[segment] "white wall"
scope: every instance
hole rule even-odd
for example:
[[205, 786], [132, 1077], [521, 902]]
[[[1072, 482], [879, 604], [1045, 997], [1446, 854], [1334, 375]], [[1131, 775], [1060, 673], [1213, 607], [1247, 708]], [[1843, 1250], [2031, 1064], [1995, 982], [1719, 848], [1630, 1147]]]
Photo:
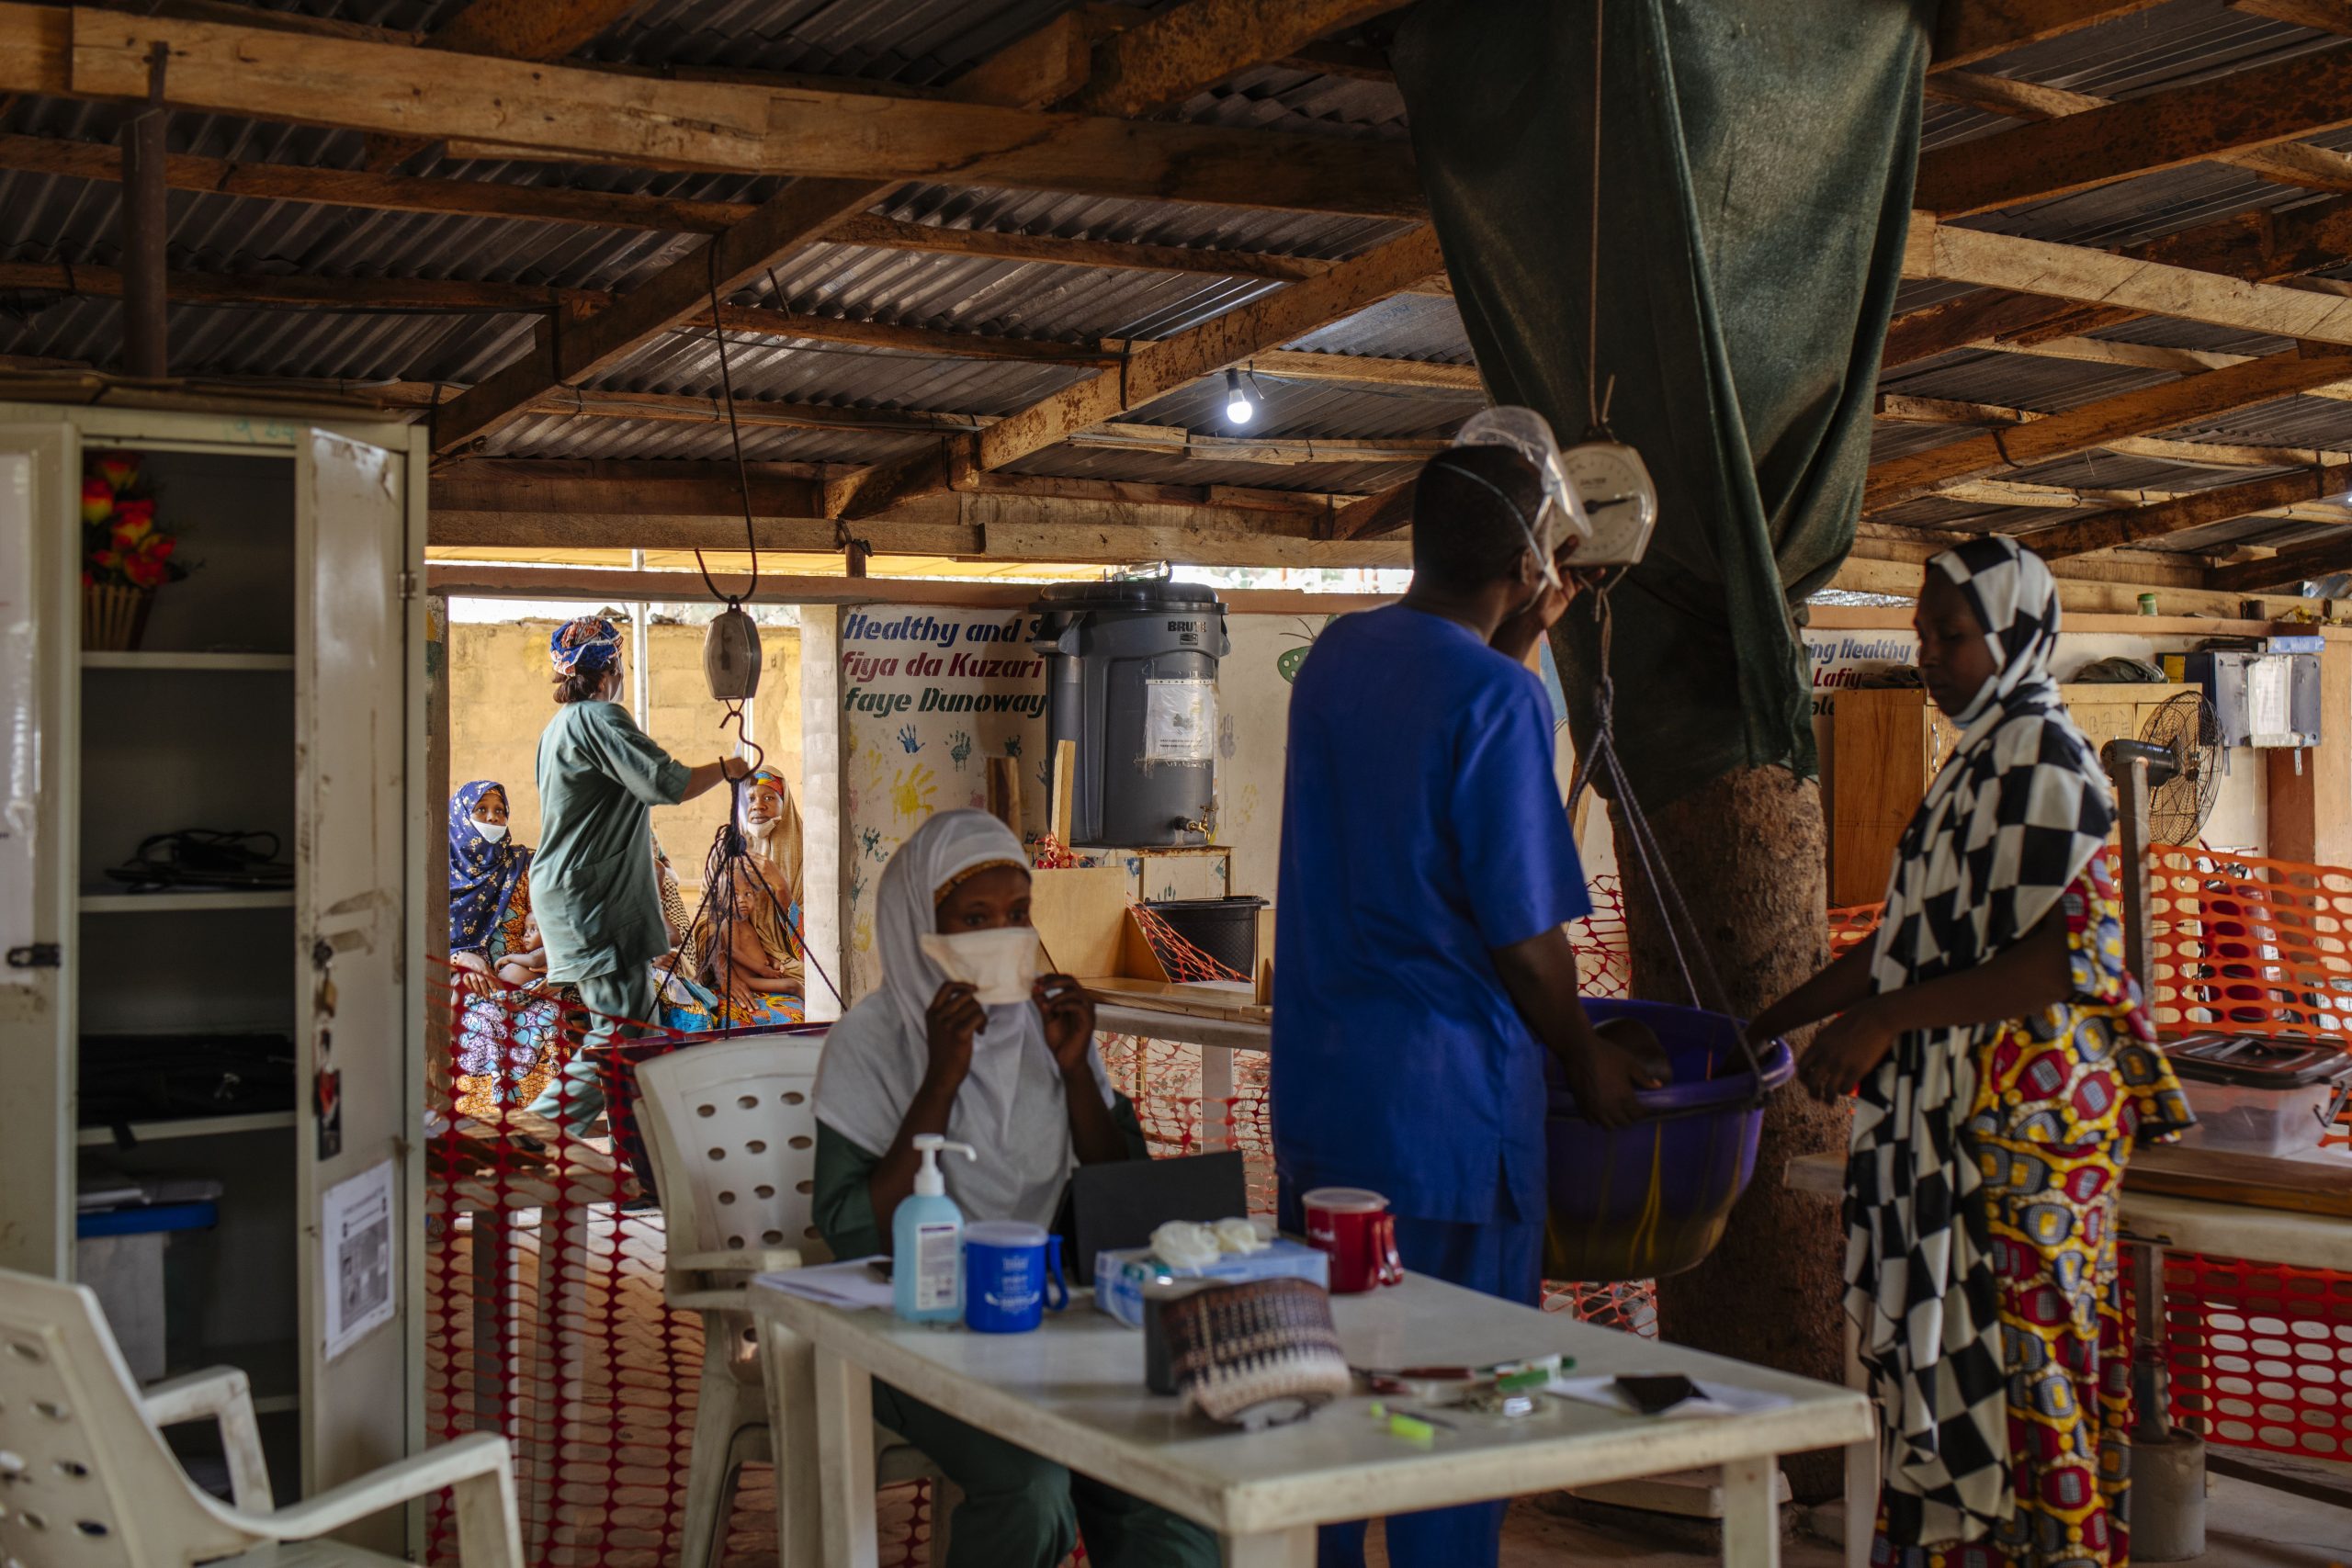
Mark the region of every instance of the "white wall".
[[[1917, 638], [1910, 631], [1806, 628], [1803, 635], [1813, 660], [1815, 733], [1822, 756], [1828, 757], [1837, 690], [1856, 684], [1871, 671], [1917, 663]], [[2229, 750], [2219, 796], [2201, 837], [2213, 848], [2264, 853], [2268, 843], [2266, 760], [2250, 747]], [[2086, 666], [2105, 657], [2126, 656], [2155, 663], [2158, 653], [2188, 651], [2199, 639], [2193, 637], [2062, 632], [2052, 661], [2053, 673], [2064, 682]]]
[[[852, 1000], [879, 980], [873, 952], [872, 894], [883, 865], [912, 829], [936, 809], [986, 806], [987, 759], [1012, 755], [1021, 762], [1025, 834], [1046, 830], [1049, 776], [1042, 661], [1028, 647], [1031, 621], [1026, 613], [873, 605], [838, 613], [839, 669], [830, 683], [811, 673], [807, 689], [838, 716], [840, 930]], [[1218, 841], [1231, 846], [1230, 890], [1276, 899], [1290, 677], [1330, 615], [1237, 615], [1227, 618], [1232, 649], [1220, 665], [1215, 795]], [[1803, 634], [1813, 657], [1816, 738], [1827, 755], [1837, 692], [1875, 669], [1915, 662], [1917, 640], [1909, 631], [1817, 628]], [[2214, 846], [2257, 851], [2267, 843], [2265, 767], [2257, 753], [2235, 750], [2205, 837]], [[2192, 637], [2064, 633], [2055, 663], [2062, 680], [2097, 658], [2183, 650]], [[1611, 875], [1617, 867], [1605, 809], [1589, 800], [1577, 834], [1589, 875]], [[1565, 726], [1559, 731], [1557, 770], [1564, 792], [1575, 761]], [[822, 724], [812, 714], [804, 725], [810, 748], [821, 745]], [[813, 626], [808, 637], [812, 654], [824, 639]], [[820, 868], [811, 863], [812, 898]]]

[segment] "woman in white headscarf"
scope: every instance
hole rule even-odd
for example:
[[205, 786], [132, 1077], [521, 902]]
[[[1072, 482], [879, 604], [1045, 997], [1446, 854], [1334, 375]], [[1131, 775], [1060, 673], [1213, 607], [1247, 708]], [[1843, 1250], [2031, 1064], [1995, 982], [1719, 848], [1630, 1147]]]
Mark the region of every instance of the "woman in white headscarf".
[[2127, 1562], [2130, 1382], [2115, 1239], [2116, 1198], [2133, 1146], [2172, 1138], [2192, 1120], [2123, 961], [2116, 886], [2103, 852], [2115, 807], [2089, 744], [2067, 715], [2048, 665], [2060, 626], [2058, 591], [2045, 564], [2009, 538], [1973, 540], [1929, 561], [1918, 602], [1919, 671], [1930, 696], [1962, 734], [1901, 840], [1879, 931], [1753, 1022], [1762, 1039], [1838, 1014], [1807, 1047], [1799, 1072], [1815, 1096], [1836, 1104], [1859, 1085], [1847, 1174], [1848, 1302], [1882, 1414], [1885, 1478], [1872, 1561], [1888, 1568], [2120, 1568]]
[[[974, 1147], [978, 1159], [941, 1161], [947, 1190], [968, 1220], [1013, 1220], [1050, 1227], [1076, 1166], [1147, 1156], [1132, 1105], [1113, 1091], [1093, 1046], [1094, 1005], [1066, 976], [1035, 976], [1030, 1001], [984, 1007], [971, 984], [952, 981], [923, 947], [926, 933], [948, 939], [1029, 924], [1030, 872], [1019, 840], [985, 812], [958, 809], [932, 817], [903, 844], [884, 870], [876, 894], [876, 940], [885, 970], [881, 987], [854, 1007], [829, 1032], [814, 1095], [818, 1128], [815, 1220], [836, 1258], [888, 1252], [893, 1214], [913, 1187], [916, 1134], [937, 1133]], [[1199, 1527], [949, 1417], [877, 1381], [873, 1390], [876, 1419], [921, 1448], [961, 1490], [946, 1568], [1056, 1568], [1083, 1532], [1090, 1560], [1110, 1568], [1207, 1568], [1220, 1561], [1216, 1540]]]

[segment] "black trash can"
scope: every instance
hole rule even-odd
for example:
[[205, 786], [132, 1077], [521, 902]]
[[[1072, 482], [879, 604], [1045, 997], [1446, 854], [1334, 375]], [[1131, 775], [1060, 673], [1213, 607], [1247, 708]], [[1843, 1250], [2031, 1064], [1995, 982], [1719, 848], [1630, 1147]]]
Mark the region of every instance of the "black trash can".
[[[1143, 907], [1159, 916], [1172, 933], [1241, 980], [1254, 980], [1260, 919], [1268, 900], [1256, 896], [1216, 898], [1144, 901]], [[1177, 975], [1180, 965], [1155, 942], [1155, 953], [1171, 975]]]

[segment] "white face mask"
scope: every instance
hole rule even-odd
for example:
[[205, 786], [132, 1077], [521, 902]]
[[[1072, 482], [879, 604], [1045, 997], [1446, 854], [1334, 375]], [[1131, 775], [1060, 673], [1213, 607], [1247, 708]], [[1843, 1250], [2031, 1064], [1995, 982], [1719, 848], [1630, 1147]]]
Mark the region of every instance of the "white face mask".
[[952, 979], [976, 985], [979, 1002], [990, 1008], [1030, 1001], [1035, 980], [1041, 972], [1041, 948], [1033, 927], [1020, 926], [944, 934], [926, 932], [918, 937], [922, 952]]
[[485, 841], [494, 845], [502, 841], [509, 831], [507, 824], [485, 822], [478, 819], [473, 824], [475, 830]]

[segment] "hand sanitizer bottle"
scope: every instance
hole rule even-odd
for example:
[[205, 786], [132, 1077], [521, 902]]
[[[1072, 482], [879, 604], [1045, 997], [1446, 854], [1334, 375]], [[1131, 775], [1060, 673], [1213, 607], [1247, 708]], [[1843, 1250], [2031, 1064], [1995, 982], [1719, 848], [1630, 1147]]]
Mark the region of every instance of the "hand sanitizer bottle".
[[899, 1204], [893, 1219], [893, 1292], [896, 1315], [911, 1322], [945, 1325], [961, 1319], [964, 1305], [963, 1216], [956, 1202], [945, 1195], [944, 1179], [935, 1160], [942, 1150], [960, 1152], [969, 1160], [978, 1157], [970, 1146], [934, 1134], [917, 1134], [911, 1143], [922, 1157], [911, 1195]]

